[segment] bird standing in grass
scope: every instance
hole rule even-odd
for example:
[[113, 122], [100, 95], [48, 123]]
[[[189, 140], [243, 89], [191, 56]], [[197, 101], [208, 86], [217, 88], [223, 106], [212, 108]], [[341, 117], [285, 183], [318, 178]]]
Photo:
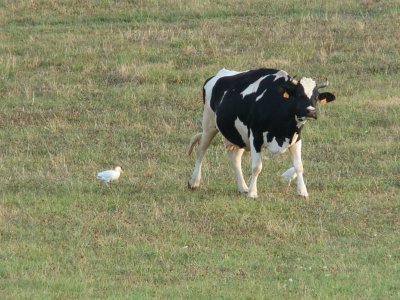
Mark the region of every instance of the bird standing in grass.
[[107, 184], [108, 183], [118, 180], [122, 171], [121, 167], [117, 166], [114, 170], [107, 170], [100, 172], [97, 174], [97, 178]]
[[296, 171], [295, 173], [295, 168], [293, 167], [284, 172], [281, 176], [286, 180], [287, 180], [289, 185], [290, 185], [291, 181], [295, 179], [297, 176]]

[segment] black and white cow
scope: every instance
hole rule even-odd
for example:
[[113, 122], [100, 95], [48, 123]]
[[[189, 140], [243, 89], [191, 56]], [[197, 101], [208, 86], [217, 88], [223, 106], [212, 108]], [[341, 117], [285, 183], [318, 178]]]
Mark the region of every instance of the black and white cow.
[[[302, 197], [307, 198], [308, 194], [303, 177], [303, 167], [301, 157], [301, 148], [302, 144], [300, 133], [304, 124], [308, 118], [317, 118], [316, 102], [325, 103], [335, 100], [335, 96], [330, 93], [319, 93], [319, 89], [327, 86], [327, 82], [319, 85], [313, 79], [304, 77], [297, 81], [292, 78], [284, 70], [266, 69], [261, 69], [239, 72], [222, 69], [214, 76], [205, 81], [203, 88], [204, 108], [202, 124], [202, 132], [192, 137], [189, 149], [189, 155], [196, 144], [199, 144], [193, 173], [188, 183], [189, 188], [195, 188], [200, 185], [202, 160], [207, 149], [215, 135], [220, 131], [232, 162], [239, 191], [253, 198], [257, 197], [257, 178], [262, 168], [262, 150], [263, 146], [273, 153], [282, 153], [289, 149], [294, 166], [282, 175], [289, 179], [297, 177], [297, 193]], [[248, 187], [243, 178], [241, 163], [241, 158], [244, 150], [251, 151], [252, 176]]]

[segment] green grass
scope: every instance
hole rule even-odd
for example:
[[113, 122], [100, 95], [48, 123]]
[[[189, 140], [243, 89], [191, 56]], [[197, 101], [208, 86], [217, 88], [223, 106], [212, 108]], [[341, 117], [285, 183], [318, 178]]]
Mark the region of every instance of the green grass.
[[[143, 299], [150, 298], [173, 299], [311, 299], [396, 299], [400, 297], [400, 156], [400, 86], [400, 40], [398, 34], [400, 10], [397, 1], [228, 1], [87, 1], [83, 4], [73, 1], [6, 1], [0, 3], [0, 259], [0, 296], [5, 299], [61, 299], [80, 298]], [[320, 108], [320, 120], [307, 123], [304, 133], [303, 154], [309, 200], [296, 198], [294, 186], [288, 187], [279, 177], [291, 164], [288, 156], [266, 157], [259, 181], [259, 197], [255, 202], [237, 194], [229, 159], [219, 137], [210, 148], [204, 165], [202, 187], [194, 192], [187, 190], [186, 185], [195, 160], [185, 154], [191, 135], [199, 131], [202, 109], [201, 84], [223, 67], [239, 70], [262, 67], [281, 68], [298, 77], [309, 76], [322, 80], [328, 77], [338, 101]], [[108, 189], [95, 180], [96, 172], [120, 164], [125, 171], [118, 183]], [[244, 156], [244, 174], [249, 178], [249, 155]]]

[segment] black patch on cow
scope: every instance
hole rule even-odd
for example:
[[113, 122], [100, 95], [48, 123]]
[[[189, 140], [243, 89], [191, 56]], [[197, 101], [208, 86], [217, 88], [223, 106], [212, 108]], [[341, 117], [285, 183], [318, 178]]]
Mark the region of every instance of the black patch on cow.
[[243, 121], [237, 113], [240, 108], [240, 101], [242, 101], [241, 97], [236, 92], [231, 90], [226, 93], [221, 100], [217, 109], [217, 118], [216, 120], [218, 128], [222, 134], [224, 136], [233, 144], [239, 146], [237, 147], [243, 148], [246, 146], [240, 134], [237, 130], [234, 124], [237, 118], [243, 122]]
[[254, 130], [252, 131], [254, 140], [253, 143], [254, 147], [256, 151], [256, 152], [260, 152], [264, 142], [263, 139], [263, 133], [260, 131], [256, 131]]
[[272, 142], [274, 135], [273, 137], [272, 133], [268, 132], [267, 135], [267, 141], [268, 143]]
[[206, 94], [204, 86], [205, 88], [205, 85], [214, 77], [211, 77], [209, 78], [204, 82], [203, 87], [203, 104], [205, 104], [205, 98]]

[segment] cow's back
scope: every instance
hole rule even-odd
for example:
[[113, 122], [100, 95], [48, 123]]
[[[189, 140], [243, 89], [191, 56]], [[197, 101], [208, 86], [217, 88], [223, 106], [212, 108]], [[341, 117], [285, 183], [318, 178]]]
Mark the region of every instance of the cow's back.
[[[283, 72], [275, 69], [268, 69], [264, 68], [260, 69], [247, 71], [234, 71], [223, 69], [218, 72], [215, 76], [207, 80], [204, 86], [205, 94], [205, 101], [209, 103], [210, 107], [215, 111], [224, 98], [230, 99], [228, 96], [231, 96], [237, 92], [243, 100], [249, 92], [249, 88], [252, 89], [259, 79], [258, 85], [264, 79], [270, 76]], [[229, 95], [225, 94], [229, 92]], [[282, 71], [286, 74], [288, 73]]]

